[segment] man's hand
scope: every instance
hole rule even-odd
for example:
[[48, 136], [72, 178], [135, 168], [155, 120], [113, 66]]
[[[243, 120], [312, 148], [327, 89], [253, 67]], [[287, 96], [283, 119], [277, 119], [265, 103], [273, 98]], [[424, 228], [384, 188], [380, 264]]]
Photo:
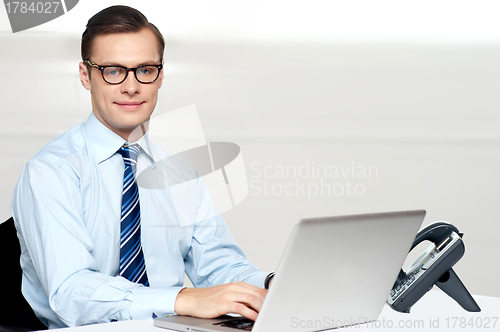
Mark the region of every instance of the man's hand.
[[267, 290], [240, 281], [238, 282], [205, 288], [186, 288], [181, 290], [178, 295], [176, 300], [174, 309], [177, 314], [182, 315], [188, 315], [203, 318], [214, 318], [229, 313], [239, 314], [255, 321], [260, 310], [266, 294]]

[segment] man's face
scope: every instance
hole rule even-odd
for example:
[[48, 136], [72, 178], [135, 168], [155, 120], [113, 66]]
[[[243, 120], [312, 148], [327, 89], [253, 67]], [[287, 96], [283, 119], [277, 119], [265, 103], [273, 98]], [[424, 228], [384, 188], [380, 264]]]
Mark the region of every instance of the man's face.
[[[107, 83], [103, 80], [100, 70], [91, 67], [92, 74], [90, 80], [85, 63], [80, 62], [80, 79], [84, 87], [91, 91], [91, 96], [93, 111], [98, 120], [114, 132], [128, 141], [130, 133], [149, 119], [156, 105], [158, 92], [163, 80], [163, 69], [155, 82], [148, 84], [139, 83], [136, 79], [133, 72], [129, 72], [125, 81], [115, 85]], [[92, 56], [90, 60], [99, 65], [116, 65], [133, 68], [146, 64], [160, 64], [161, 60], [158, 50], [156, 36], [148, 29], [143, 29], [136, 33], [121, 33], [99, 36], [94, 39]], [[138, 137], [129, 141], [137, 140]]]

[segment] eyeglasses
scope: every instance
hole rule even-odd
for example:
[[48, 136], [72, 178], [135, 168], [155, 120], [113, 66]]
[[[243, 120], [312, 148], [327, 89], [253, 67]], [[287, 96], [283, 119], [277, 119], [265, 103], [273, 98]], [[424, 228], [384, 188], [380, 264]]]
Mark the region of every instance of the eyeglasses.
[[99, 65], [89, 60], [84, 61], [89, 65], [101, 71], [102, 77], [104, 81], [110, 84], [120, 84], [125, 81], [128, 75], [129, 71], [133, 71], [134, 75], [138, 82], [145, 84], [152, 83], [156, 81], [163, 67], [163, 64], [157, 65], [144, 65], [134, 68], [127, 68], [127, 67], [112, 65], [114, 66], [103, 66]]

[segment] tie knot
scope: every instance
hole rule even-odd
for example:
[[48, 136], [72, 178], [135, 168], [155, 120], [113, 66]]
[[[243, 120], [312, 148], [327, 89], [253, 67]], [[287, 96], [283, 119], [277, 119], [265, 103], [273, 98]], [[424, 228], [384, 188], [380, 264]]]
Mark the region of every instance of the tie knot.
[[121, 154], [126, 164], [130, 162], [135, 164], [137, 162], [137, 158], [140, 151], [140, 146], [136, 143], [129, 144], [125, 143], [117, 152], [117, 153]]

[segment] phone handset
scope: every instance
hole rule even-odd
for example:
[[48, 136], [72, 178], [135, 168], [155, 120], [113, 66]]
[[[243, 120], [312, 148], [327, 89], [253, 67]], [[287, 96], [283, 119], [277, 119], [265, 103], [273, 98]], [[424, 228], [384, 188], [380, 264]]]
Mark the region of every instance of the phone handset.
[[410, 308], [428, 291], [435, 285], [436, 285], [451, 297], [457, 301], [465, 310], [475, 312], [481, 311], [479, 307], [459, 278], [452, 268], [461, 258], [465, 252], [465, 247], [462, 240], [463, 234], [454, 226], [445, 222], [436, 222], [419, 231], [414, 241], [410, 251], [414, 249], [417, 245], [426, 240], [434, 243], [423, 253], [407, 268], [406, 273], [401, 270], [390, 294], [387, 302], [394, 310], [402, 312], [409, 312]]

